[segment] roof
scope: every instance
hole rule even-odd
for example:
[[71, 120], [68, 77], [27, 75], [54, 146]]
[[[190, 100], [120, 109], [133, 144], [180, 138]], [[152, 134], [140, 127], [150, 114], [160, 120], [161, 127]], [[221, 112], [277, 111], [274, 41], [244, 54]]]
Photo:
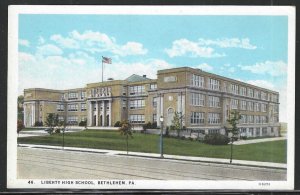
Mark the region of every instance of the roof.
[[132, 82], [136, 82], [150, 80], [149, 78], [134, 74], [133, 74], [124, 80], [127, 80], [125, 81]]

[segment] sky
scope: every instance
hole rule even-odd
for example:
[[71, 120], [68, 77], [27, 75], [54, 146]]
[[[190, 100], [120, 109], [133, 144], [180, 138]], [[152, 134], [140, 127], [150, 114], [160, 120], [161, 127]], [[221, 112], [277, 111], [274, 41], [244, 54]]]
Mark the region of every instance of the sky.
[[280, 92], [280, 121], [286, 121], [286, 103], [288, 42], [288, 16], [245, 16], [165, 15], [74, 15], [46, 14], [19, 14], [19, 35], [18, 48], [19, 74], [18, 91], [19, 95], [23, 94], [23, 90], [27, 88], [35, 88], [66, 89], [83, 87], [88, 83], [101, 81], [101, 56], [112, 58], [112, 64], [104, 64], [104, 81], [111, 77], [116, 80], [128, 78], [131, 74], [145, 75], [149, 78], [155, 79], [157, 70], [185, 66], [202, 69], [202, 70], [238, 80], [276, 91]]

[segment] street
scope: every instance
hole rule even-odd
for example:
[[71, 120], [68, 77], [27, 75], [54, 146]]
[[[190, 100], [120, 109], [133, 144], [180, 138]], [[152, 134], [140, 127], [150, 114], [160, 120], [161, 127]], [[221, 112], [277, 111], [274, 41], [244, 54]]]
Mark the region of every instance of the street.
[[18, 179], [107, 179], [160, 180], [251, 180], [286, 180], [286, 170], [282, 169], [264, 168], [260, 167], [240, 166], [235, 165], [187, 161], [137, 157], [122, 155], [111, 155], [104, 153], [97, 153], [47, 149], [35, 148], [18, 147], [17, 169]]

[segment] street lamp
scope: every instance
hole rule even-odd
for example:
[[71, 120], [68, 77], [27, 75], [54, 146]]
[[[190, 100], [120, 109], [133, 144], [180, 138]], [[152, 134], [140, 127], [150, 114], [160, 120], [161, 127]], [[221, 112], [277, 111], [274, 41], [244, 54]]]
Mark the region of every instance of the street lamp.
[[233, 147], [232, 149], [233, 145], [233, 134], [234, 133], [230, 132], [228, 134], [229, 139], [230, 137], [231, 143], [231, 150], [230, 161], [230, 165], [232, 162], [232, 157], [233, 149], [232, 151]]
[[160, 140], [160, 154], [161, 156], [159, 157], [163, 158], [163, 123], [164, 119], [163, 116], [160, 116], [161, 129]]

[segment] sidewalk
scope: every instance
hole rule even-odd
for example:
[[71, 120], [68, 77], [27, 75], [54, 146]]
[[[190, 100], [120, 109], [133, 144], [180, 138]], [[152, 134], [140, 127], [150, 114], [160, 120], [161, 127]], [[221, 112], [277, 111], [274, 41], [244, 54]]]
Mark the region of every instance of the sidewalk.
[[[186, 156], [172, 155], [164, 154], [164, 158], [162, 159], [187, 161], [200, 162], [213, 163], [222, 164], [226, 164], [230, 165], [229, 160], [230, 159], [212, 158], [200, 157]], [[232, 165], [248, 166], [259, 167], [271, 168], [286, 169], [287, 165], [282, 163], [278, 163], [266, 162], [255, 161], [237, 160], [233, 159], [232, 161]], [[85, 148], [69, 147], [64, 147], [64, 150], [69, 151], [81, 152], [85, 152], [98, 153], [108, 155], [125, 155], [128, 153], [125, 151], [110, 150], [100, 149]], [[151, 153], [131, 152], [129, 150], [129, 155], [127, 156], [134, 157], [152, 158], [156, 158], [160, 159], [160, 154], [156, 153]], [[49, 149], [62, 150], [62, 146], [37, 145], [29, 144], [28, 144], [19, 144], [19, 146], [23, 147], [36, 148]]]
[[239, 140], [234, 142], [233, 145], [241, 145], [250, 144], [264, 142], [275, 141], [280, 140], [284, 140], [288, 138], [284, 137], [275, 137], [273, 138], [264, 138], [260, 139], [244, 140]]

